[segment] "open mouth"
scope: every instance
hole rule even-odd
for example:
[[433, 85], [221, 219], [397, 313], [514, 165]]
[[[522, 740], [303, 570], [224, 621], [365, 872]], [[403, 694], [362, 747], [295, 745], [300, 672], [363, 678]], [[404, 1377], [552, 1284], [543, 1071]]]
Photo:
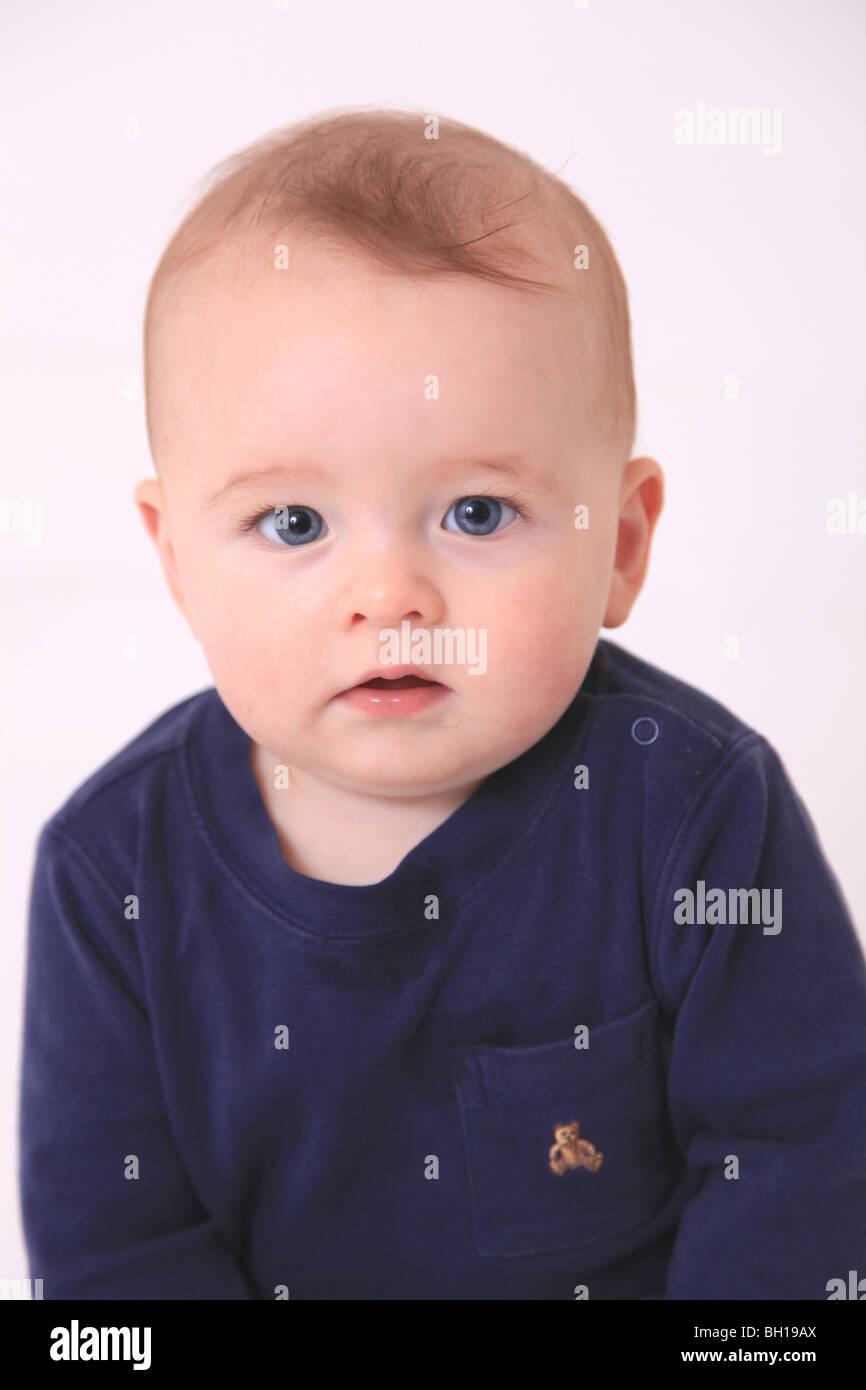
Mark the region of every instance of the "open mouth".
[[447, 685], [425, 676], [398, 668], [393, 677], [375, 675], [344, 691], [339, 698], [342, 704], [366, 716], [404, 718], [413, 717], [449, 698], [452, 693]]
[[399, 690], [427, 686], [435, 686], [441, 683], [412, 675], [405, 675], [395, 678], [379, 677], [367, 681], [355, 688], [361, 689], [366, 688], [389, 690]]

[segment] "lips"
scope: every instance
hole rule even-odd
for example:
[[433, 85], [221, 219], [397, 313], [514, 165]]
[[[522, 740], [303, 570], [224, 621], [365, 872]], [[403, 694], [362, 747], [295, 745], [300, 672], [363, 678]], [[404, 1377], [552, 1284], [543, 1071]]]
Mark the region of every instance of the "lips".
[[363, 682], [359, 688], [365, 688], [399, 690], [417, 687], [434, 685], [439, 683], [412, 675], [395, 678], [385, 678], [381, 677]]
[[358, 682], [348, 689], [364, 688], [394, 691], [426, 686], [439, 686], [443, 683], [423, 672], [423, 669], [417, 667], [397, 666], [391, 668], [392, 673], [386, 676], [381, 675], [381, 666], [376, 669], [363, 673]]
[[366, 672], [357, 684], [345, 690], [336, 698], [340, 706], [352, 712], [352, 718], [395, 720], [424, 720], [426, 712], [434, 710], [441, 702], [450, 700], [453, 693], [447, 685], [420, 671], [406, 666], [390, 668], [391, 674], [383, 676], [381, 665], [376, 669]]

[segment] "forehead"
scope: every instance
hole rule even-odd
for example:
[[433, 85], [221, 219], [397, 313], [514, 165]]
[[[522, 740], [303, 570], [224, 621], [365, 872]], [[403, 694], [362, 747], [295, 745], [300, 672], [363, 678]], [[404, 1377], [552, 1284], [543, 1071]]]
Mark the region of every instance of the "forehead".
[[374, 450], [405, 448], [407, 439], [450, 450], [490, 448], [492, 432], [511, 448], [538, 447], [565, 417], [572, 428], [587, 416], [593, 384], [594, 333], [588, 312], [560, 297], [523, 292], [464, 275], [422, 277], [391, 273], [361, 254], [311, 237], [290, 242], [287, 259], [272, 246], [259, 257], [221, 258], [188, 272], [167, 294], [154, 344], [152, 387], [159, 399], [158, 414], [170, 416], [172, 447], [218, 468], [225, 458], [279, 455], [288, 445], [357, 452], [359, 436]]

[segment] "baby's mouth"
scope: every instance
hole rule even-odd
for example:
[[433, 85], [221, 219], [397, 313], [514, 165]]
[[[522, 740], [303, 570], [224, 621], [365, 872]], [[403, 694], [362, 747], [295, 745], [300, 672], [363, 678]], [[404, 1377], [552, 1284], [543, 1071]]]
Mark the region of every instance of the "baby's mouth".
[[355, 688], [369, 688], [387, 690], [399, 690], [411, 688], [418, 686], [434, 686], [441, 683], [412, 675], [406, 675], [395, 678], [379, 677], [364, 682]]
[[451, 693], [448, 686], [434, 679], [408, 670], [396, 670], [393, 676], [373, 674], [343, 692], [339, 699], [358, 713], [371, 717], [409, 718], [424, 712]]

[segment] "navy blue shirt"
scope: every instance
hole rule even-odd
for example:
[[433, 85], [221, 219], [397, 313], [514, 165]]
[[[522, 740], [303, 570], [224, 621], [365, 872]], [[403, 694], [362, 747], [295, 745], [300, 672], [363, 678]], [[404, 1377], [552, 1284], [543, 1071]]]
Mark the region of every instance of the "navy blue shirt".
[[582, 687], [560, 720], [534, 747], [492, 775], [380, 883], [340, 886], [303, 876], [286, 863], [254, 779], [248, 738], [211, 687], [168, 710], [78, 788], [41, 830], [31, 888], [20, 1116], [22, 1210], [31, 1270], [47, 1299], [826, 1299], [828, 1282], [866, 1268], [866, 963], [843, 899], [807, 813], [772, 746], [717, 702], [608, 641], [599, 641]]

